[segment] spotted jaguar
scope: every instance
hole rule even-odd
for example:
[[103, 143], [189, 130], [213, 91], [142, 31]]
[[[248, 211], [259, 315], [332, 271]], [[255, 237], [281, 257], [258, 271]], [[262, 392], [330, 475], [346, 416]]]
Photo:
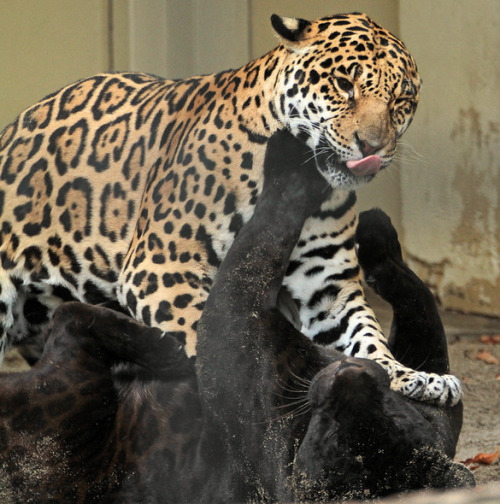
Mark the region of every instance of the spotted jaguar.
[[94, 303], [116, 301], [140, 322], [157, 327], [182, 341], [189, 356], [196, 355], [196, 327], [218, 268], [240, 228], [250, 219], [263, 185], [263, 161], [268, 137], [284, 127], [310, 147], [318, 169], [333, 192], [317, 214], [308, 219], [292, 256], [283, 285], [293, 300], [303, 332], [317, 344], [336, 347], [349, 356], [366, 357], [381, 363], [391, 378], [393, 388], [414, 399], [455, 403], [461, 398], [460, 384], [454, 376], [423, 373], [403, 367], [391, 355], [379, 324], [364, 297], [355, 249], [355, 187], [370, 180], [391, 162], [398, 140], [410, 124], [417, 105], [421, 80], [415, 62], [402, 42], [365, 15], [355, 13], [321, 18], [314, 21], [272, 15], [271, 22], [281, 42], [274, 50], [236, 70], [174, 81], [139, 73], [111, 73], [97, 75], [69, 85], [27, 109], [2, 132], [0, 142], [0, 320], [2, 347], [39, 333], [61, 301], [71, 299]]

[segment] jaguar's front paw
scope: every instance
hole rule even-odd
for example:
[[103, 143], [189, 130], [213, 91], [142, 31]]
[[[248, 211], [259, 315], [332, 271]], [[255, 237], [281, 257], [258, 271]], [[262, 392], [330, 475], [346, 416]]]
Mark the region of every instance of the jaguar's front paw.
[[410, 370], [401, 370], [395, 370], [391, 378], [391, 388], [412, 399], [433, 403], [442, 406], [453, 406], [459, 402], [462, 397], [462, 390], [460, 382], [454, 375], [441, 375]]

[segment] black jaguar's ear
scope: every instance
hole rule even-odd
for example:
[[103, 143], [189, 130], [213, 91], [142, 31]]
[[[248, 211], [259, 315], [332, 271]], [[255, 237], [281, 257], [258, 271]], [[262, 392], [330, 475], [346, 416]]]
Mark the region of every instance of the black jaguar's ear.
[[311, 22], [307, 20], [299, 18], [284, 17], [273, 14], [271, 17], [271, 22], [274, 29], [280, 37], [285, 46], [289, 47], [291, 50], [298, 43], [303, 40], [307, 31], [311, 24]]

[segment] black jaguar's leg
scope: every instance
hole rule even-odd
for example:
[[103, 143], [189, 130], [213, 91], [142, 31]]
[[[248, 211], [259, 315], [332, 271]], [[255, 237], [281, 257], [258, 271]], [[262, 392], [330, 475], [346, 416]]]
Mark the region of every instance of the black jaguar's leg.
[[398, 361], [411, 368], [434, 373], [449, 373], [449, 365], [445, 333], [434, 297], [428, 288], [403, 261], [402, 255], [397, 233], [387, 215], [378, 208], [360, 214], [356, 236], [359, 262], [364, 272], [366, 282], [384, 299], [391, 304], [394, 314], [389, 341], [389, 348]]
[[70, 333], [72, 341], [65, 338], [62, 343], [70, 352], [75, 347], [80, 348], [98, 358], [110, 366], [122, 362], [136, 364], [159, 375], [180, 375], [192, 372], [192, 365], [187, 357], [181, 344], [173, 337], [162, 333], [160, 329], [148, 327], [121, 313], [103, 307], [74, 302], [69, 302], [61, 305], [55, 312], [52, 332], [54, 336], [47, 345], [47, 352], [50, 356], [51, 346], [60, 344], [60, 339]]
[[[305, 220], [318, 206], [327, 191], [327, 185], [312, 163], [303, 163], [311, 155], [288, 133], [282, 132], [271, 138], [266, 155], [264, 188], [251, 219], [241, 230], [221, 266], [205, 306], [198, 328], [198, 344], [197, 365], [200, 398], [206, 422], [220, 441], [214, 444], [232, 469], [231, 482], [241, 481], [243, 501], [250, 495], [261, 500], [292, 500], [287, 470], [276, 469], [290, 467], [290, 455], [296, 448], [291, 425], [293, 408], [276, 409], [280, 396], [293, 394], [287, 382], [289, 363], [293, 360], [294, 372], [298, 377], [297, 362], [308, 362], [312, 367], [319, 362], [319, 352], [276, 309], [278, 295], [289, 259]], [[276, 420], [287, 413], [285, 421]], [[211, 456], [212, 464], [216, 463], [217, 457]], [[234, 493], [229, 500], [238, 500]]]
[[[327, 195], [329, 190], [325, 180], [318, 173], [314, 164], [307, 159], [311, 157], [309, 150], [302, 146], [288, 132], [278, 132], [269, 142], [264, 166], [265, 178], [264, 187], [251, 220], [244, 226], [219, 270], [217, 278], [205, 307], [202, 319], [205, 325], [219, 314], [225, 320], [230, 318], [229, 314], [234, 312], [238, 314], [237, 325], [243, 320], [256, 319], [276, 306], [278, 295], [291, 252], [298, 238], [305, 219], [320, 206], [321, 202]], [[210, 340], [210, 348], [215, 340], [224, 343], [224, 338], [217, 337]], [[214, 304], [219, 305], [214, 310]]]

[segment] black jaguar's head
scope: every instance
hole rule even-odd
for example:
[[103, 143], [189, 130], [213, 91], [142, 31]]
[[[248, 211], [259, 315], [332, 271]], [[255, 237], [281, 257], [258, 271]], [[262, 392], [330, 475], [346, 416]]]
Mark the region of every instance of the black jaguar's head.
[[388, 375], [376, 362], [357, 358], [346, 358], [325, 368], [317, 374], [310, 385], [309, 396], [312, 414], [308, 429], [298, 451], [295, 468], [295, 473], [302, 489], [304, 498], [311, 499], [322, 495], [328, 499], [341, 498], [361, 498], [384, 495], [395, 492], [428, 487], [440, 488], [454, 486], [467, 486], [473, 484], [473, 478], [465, 467], [456, 464], [444, 452], [440, 433], [446, 431], [446, 415], [431, 415], [425, 408], [432, 407], [415, 403], [391, 390]]

